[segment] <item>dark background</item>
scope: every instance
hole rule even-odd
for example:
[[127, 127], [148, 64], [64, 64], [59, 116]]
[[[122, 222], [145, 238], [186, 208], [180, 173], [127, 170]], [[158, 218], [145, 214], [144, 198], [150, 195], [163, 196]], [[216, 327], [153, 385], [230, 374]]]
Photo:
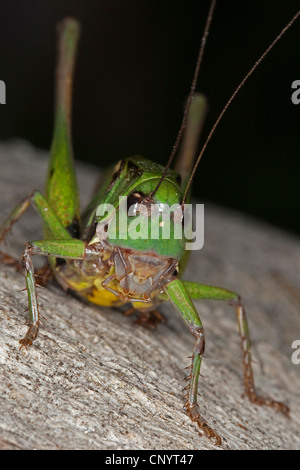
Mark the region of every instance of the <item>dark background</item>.
[[[138, 153], [161, 162], [166, 162], [174, 142], [182, 115], [184, 101], [188, 93], [208, 8], [209, 1], [131, 0], [65, 0], [21, 1], [12, 0], [1, 3], [0, 28], [0, 79], [5, 81], [7, 89], [7, 104], [0, 107], [0, 139], [5, 140], [17, 136], [28, 140], [38, 147], [49, 149], [52, 131], [55, 52], [55, 26], [58, 20], [71, 14], [82, 22], [82, 32], [76, 70], [73, 112], [73, 139], [76, 158], [93, 163], [102, 167], [121, 158]], [[300, 234], [299, 202], [299, 145], [300, 105], [296, 106], [291, 103], [291, 83], [300, 77], [299, 49], [300, 23], [299, 19], [251, 78], [225, 116], [201, 162], [194, 185], [194, 193], [205, 202], [209, 200], [249, 213]], [[236, 86], [264, 50], [299, 8], [299, 0], [245, 1], [219, 0], [209, 37], [198, 88], [208, 96], [210, 107], [205, 133], [207, 133]]]

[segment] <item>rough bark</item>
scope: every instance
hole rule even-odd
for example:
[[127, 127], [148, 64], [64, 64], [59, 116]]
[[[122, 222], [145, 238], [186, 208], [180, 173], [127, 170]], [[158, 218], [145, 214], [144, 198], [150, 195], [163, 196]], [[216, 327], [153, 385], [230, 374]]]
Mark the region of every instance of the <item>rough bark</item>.
[[[185, 414], [183, 407], [184, 367], [188, 366], [193, 346], [193, 339], [172, 307], [166, 303], [161, 309], [168, 321], [153, 331], [133, 325], [133, 318], [124, 317], [119, 311], [85, 304], [65, 293], [53, 283], [41, 292], [44, 319], [38, 338], [29, 350], [19, 350], [18, 339], [24, 335], [27, 303], [23, 277], [12, 268], [0, 265], [0, 307], [1, 311], [0, 364], [1, 369], [0, 394], [0, 447], [11, 449], [212, 449], [214, 444], [199, 434], [195, 426]], [[206, 331], [206, 352], [199, 389], [202, 414], [223, 438], [223, 449], [299, 449], [300, 409], [299, 405], [300, 365], [291, 364], [291, 341], [300, 338], [299, 314], [300, 248], [299, 239], [239, 214], [205, 204], [205, 245], [201, 251], [193, 253], [184, 278], [214, 285], [221, 285], [241, 294], [247, 309], [253, 345], [254, 369], [258, 391], [286, 402], [291, 408], [290, 420], [271, 409], [254, 406], [242, 397], [242, 371], [240, 346], [234, 310], [230, 306], [215, 302], [195, 302]], [[34, 189], [43, 189], [46, 166], [46, 155], [23, 142], [14, 142], [0, 146], [1, 169], [0, 180], [1, 216], [7, 214], [17, 201]], [[41, 237], [40, 222], [32, 209], [15, 226], [5, 250], [20, 256], [24, 242]], [[83, 201], [87, 200], [97, 176], [94, 168], [78, 165]]]

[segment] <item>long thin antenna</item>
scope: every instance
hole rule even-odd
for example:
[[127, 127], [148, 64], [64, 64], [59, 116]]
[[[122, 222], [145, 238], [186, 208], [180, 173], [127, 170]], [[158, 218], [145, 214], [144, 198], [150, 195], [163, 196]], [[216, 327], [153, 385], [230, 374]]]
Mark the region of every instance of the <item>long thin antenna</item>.
[[209, 11], [207, 17], [199, 51], [196, 64], [194, 75], [191, 86], [190, 91], [186, 104], [181, 125], [179, 129], [177, 137], [168, 161], [162, 173], [162, 175], [156, 187], [152, 192], [150, 196], [152, 198], [159, 188], [166, 175], [166, 174], [172, 163], [179, 146], [186, 124], [191, 102], [193, 98], [196, 88], [199, 75], [200, 67], [203, 57], [206, 44], [206, 40], [209, 33], [211, 23], [216, 3], [216, 0], [212, 0]]
[[220, 122], [228, 108], [240, 90], [248, 79], [253, 73], [258, 66], [272, 49], [275, 45], [287, 31], [292, 25], [300, 15], [300, 9], [290, 21], [282, 30], [273, 41], [265, 51], [255, 63], [251, 69], [240, 83], [225, 105], [219, 116], [216, 121], [211, 130], [202, 148], [195, 164], [185, 191], [182, 203], [183, 204], [186, 202], [187, 196], [191, 186], [196, 170], [210, 140]]

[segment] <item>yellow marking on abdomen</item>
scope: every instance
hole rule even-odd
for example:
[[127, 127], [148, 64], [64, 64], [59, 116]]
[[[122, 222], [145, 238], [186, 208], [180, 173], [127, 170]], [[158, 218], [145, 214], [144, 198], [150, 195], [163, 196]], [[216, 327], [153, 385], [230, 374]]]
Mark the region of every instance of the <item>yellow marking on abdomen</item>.
[[119, 306], [124, 304], [116, 295], [109, 291], [105, 289], [99, 289], [95, 287], [94, 286], [92, 293], [87, 295], [86, 298], [91, 302], [98, 305], [105, 306]]

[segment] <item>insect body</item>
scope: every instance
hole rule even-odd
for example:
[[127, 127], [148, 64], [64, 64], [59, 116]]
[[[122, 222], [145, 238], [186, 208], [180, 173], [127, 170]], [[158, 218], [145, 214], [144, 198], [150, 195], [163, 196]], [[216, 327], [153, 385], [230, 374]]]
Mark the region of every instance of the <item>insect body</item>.
[[[154, 244], [151, 238], [147, 237], [142, 240], [128, 238], [126, 227], [125, 239], [121, 238], [121, 225], [112, 239], [108, 226], [115, 213], [114, 208], [118, 207], [116, 213], [120, 214], [122, 208], [127, 228], [127, 218], [130, 223], [138, 220], [135, 207], [144, 208], [148, 212], [154, 204], [163, 209], [166, 204], [171, 202], [179, 204], [181, 195], [175, 172], [170, 171], [164, 185], [157, 193], [151, 204], [146, 202], [141, 206], [145, 194], [142, 190], [149, 194], [154, 189], [161, 176], [162, 167], [139, 157], [132, 157], [119, 162], [113, 171], [112, 175], [104, 185], [87, 211], [85, 216], [87, 229], [83, 231], [82, 241], [78, 241], [78, 260], [74, 261], [59, 263], [54, 266], [54, 271], [60, 282], [75, 290], [82, 296], [95, 303], [102, 305], [119, 305], [130, 302], [137, 304], [139, 309], [153, 309], [157, 301], [156, 297], [162, 292], [163, 285], [171, 281], [184, 251], [183, 240], [168, 239], [165, 243]], [[97, 214], [99, 207], [108, 207], [112, 207], [113, 213], [101, 218]], [[118, 206], [120, 200], [124, 194], [129, 194], [124, 201], [125, 205]]]
[[[201, 416], [197, 402], [199, 373], [205, 348], [204, 330], [198, 313], [193, 304], [193, 299], [210, 299], [226, 301], [236, 308], [243, 355], [245, 393], [252, 402], [273, 407], [287, 414], [289, 410], [283, 403], [258, 396], [255, 390], [251, 362], [250, 340], [245, 311], [240, 299], [236, 293], [221, 288], [180, 280], [187, 259], [182, 216], [176, 217], [175, 213], [169, 217], [170, 229], [167, 239], [161, 236], [165, 221], [163, 217], [167, 206], [182, 206], [187, 185], [186, 152], [177, 164], [177, 168], [184, 167], [182, 180], [177, 172], [137, 156], [120, 161], [108, 175], [81, 218], [72, 155], [70, 123], [72, 75], [79, 32], [79, 26], [75, 20], [67, 19], [60, 24], [55, 123], [45, 197], [37, 190], [17, 205], [0, 227], [0, 241], [3, 241], [10, 228], [32, 203], [42, 220], [44, 239], [26, 243], [22, 258], [28, 295], [29, 313], [29, 328], [24, 338], [20, 340], [21, 347], [27, 347], [32, 344], [38, 333], [40, 318], [32, 256], [39, 254], [47, 257], [53, 274], [64, 289], [70, 289], [80, 296], [96, 304], [107, 306], [118, 306], [132, 302], [133, 309], [143, 314], [154, 312], [154, 316], [158, 316], [155, 309], [162, 300], [170, 300], [183, 318], [195, 340], [190, 372], [186, 394], [185, 408], [191, 419], [197, 423], [200, 431], [220, 444], [222, 439], [206, 422]], [[150, 236], [141, 239], [129, 236], [129, 227], [132, 222], [136, 229], [142, 214], [148, 222], [153, 205], [157, 210], [158, 223], [156, 237]], [[123, 222], [110, 231], [115, 215], [123, 216]], [[195, 98], [188, 117], [191, 119], [196, 108], [202, 98]], [[148, 224], [145, 233], [151, 235], [152, 226]], [[203, 111], [199, 111], [197, 123], [202, 119]], [[191, 163], [187, 170], [191, 173]]]

